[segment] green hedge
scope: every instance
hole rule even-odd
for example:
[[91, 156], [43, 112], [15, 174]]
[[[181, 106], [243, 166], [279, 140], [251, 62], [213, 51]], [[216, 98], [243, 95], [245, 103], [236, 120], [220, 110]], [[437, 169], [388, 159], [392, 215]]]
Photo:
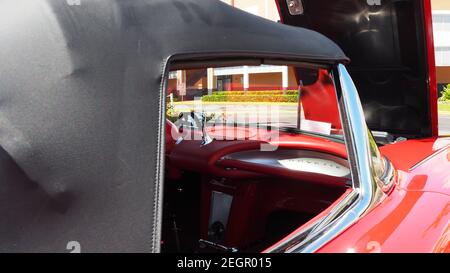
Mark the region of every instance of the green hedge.
[[278, 90], [264, 90], [262, 91], [217, 91], [212, 94], [215, 95], [234, 95], [232, 96], [241, 95], [298, 95], [300, 91], [296, 90], [284, 90], [286, 91]]
[[439, 101], [443, 102], [450, 101], [450, 84], [449, 84], [445, 87], [444, 88], [442, 92], [442, 96], [439, 99]]
[[203, 96], [202, 99], [203, 102], [269, 102], [290, 103], [294, 103], [298, 102], [299, 92], [296, 90], [289, 90], [283, 91], [277, 90], [269, 91], [221, 91], [215, 92], [211, 95]]

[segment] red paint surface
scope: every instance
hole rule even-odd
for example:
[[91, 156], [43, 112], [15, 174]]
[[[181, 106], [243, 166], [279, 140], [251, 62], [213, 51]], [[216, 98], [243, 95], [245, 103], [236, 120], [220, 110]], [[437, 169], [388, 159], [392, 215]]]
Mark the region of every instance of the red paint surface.
[[417, 163], [425, 159], [436, 152], [444, 148], [450, 144], [450, 138], [430, 138], [426, 139], [411, 140], [390, 145], [387, 145], [380, 148], [381, 153], [391, 160], [393, 164], [398, 170], [407, 171]]
[[[381, 149], [398, 168], [398, 174], [399, 180], [392, 193], [375, 208], [355, 224], [322, 248], [319, 252], [450, 252], [450, 138], [434, 139], [414, 140], [387, 146]], [[421, 163], [412, 170], [408, 170], [416, 164]]]
[[[382, 203], [359, 221], [325, 246], [318, 252], [433, 252], [435, 251], [446, 252], [450, 251], [450, 246], [448, 243], [448, 234], [450, 205], [449, 196], [437, 193], [433, 193], [417, 190], [396, 188]], [[408, 183], [413, 187], [423, 188], [429, 181], [429, 177], [425, 175], [419, 175], [411, 178]]]

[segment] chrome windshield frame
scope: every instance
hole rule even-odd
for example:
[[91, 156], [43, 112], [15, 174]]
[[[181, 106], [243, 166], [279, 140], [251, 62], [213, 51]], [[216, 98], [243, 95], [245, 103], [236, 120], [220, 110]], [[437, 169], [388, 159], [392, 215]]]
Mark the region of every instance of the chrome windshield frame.
[[380, 158], [384, 165], [382, 174], [377, 176], [377, 167], [373, 159], [373, 154], [379, 155], [378, 148], [367, 126], [357, 90], [349, 74], [344, 65], [340, 64], [332, 70], [339, 105], [339, 109], [352, 177], [352, 190], [324, 216], [308, 224], [279, 243], [270, 248], [265, 252], [315, 252], [352, 225], [381, 201], [392, 188], [396, 175], [395, 170], [388, 159]]

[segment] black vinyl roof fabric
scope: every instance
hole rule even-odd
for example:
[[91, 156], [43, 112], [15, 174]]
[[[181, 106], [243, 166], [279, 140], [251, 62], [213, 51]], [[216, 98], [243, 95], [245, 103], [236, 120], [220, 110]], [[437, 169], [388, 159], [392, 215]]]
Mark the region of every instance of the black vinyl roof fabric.
[[0, 4], [0, 252], [69, 252], [73, 250], [85, 252], [154, 252], [159, 250], [159, 226], [161, 197], [163, 112], [163, 76], [167, 60], [172, 56], [183, 54], [210, 54], [217, 53], [269, 55], [330, 64], [347, 61], [346, 55], [332, 42], [316, 32], [271, 22], [235, 9], [215, 0], [4, 0]]

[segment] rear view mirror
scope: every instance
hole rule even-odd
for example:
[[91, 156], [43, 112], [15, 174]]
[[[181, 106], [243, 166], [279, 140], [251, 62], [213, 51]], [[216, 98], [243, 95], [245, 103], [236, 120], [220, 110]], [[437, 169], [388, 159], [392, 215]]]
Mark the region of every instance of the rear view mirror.
[[304, 9], [303, 5], [302, 0], [286, 0], [290, 15], [301, 15], [304, 13]]

